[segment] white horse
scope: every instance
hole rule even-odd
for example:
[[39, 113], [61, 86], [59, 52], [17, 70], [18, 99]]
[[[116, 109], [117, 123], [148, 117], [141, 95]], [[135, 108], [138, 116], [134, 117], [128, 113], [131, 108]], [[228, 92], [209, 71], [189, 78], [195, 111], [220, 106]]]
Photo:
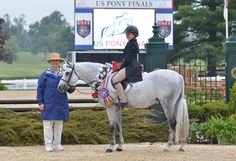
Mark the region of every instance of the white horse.
[[[186, 101], [184, 97], [184, 84], [183, 77], [176, 72], [171, 70], [158, 70], [145, 74], [142, 81], [132, 84], [128, 90], [126, 90], [126, 95], [128, 99], [129, 108], [146, 108], [154, 104], [160, 103], [163, 108], [168, 122], [169, 128], [169, 132], [168, 143], [164, 147], [164, 151], [169, 151], [171, 146], [174, 141], [174, 136], [176, 142], [181, 144], [179, 150], [184, 151], [187, 141], [189, 121]], [[90, 86], [96, 79], [96, 75], [99, 69], [105, 65], [97, 63], [82, 62], [74, 64], [67, 62], [67, 67], [58, 86], [58, 90], [61, 92], [65, 92], [71, 85], [75, 84], [78, 80], [82, 80]], [[108, 116], [111, 133], [111, 141], [109, 146], [106, 150], [106, 152], [112, 152], [115, 144], [115, 128], [117, 128], [119, 132], [119, 144], [116, 150], [121, 152], [123, 147], [124, 142], [122, 130], [122, 118], [120, 113], [114, 105], [110, 108], [106, 108]], [[111, 84], [111, 80], [109, 80], [108, 87], [109, 94], [112, 96], [114, 100], [117, 100], [117, 94], [115, 89]]]

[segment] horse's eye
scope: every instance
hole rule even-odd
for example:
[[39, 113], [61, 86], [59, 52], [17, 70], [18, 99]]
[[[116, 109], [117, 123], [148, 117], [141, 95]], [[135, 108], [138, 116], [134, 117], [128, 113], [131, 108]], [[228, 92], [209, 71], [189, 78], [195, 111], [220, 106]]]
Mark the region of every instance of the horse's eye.
[[65, 75], [69, 75], [70, 72], [66, 72]]

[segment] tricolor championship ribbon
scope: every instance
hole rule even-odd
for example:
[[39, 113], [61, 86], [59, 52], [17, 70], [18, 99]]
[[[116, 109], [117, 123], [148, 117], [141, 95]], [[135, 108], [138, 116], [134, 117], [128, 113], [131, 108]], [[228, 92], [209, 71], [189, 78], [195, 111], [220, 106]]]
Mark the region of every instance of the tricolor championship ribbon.
[[101, 83], [101, 88], [98, 92], [100, 97], [102, 97], [102, 102], [101, 102], [103, 106], [108, 107], [108, 108], [112, 106], [114, 103], [114, 101], [112, 97], [111, 97], [107, 88], [108, 81], [110, 76], [111, 76], [112, 70], [110, 70], [107, 74], [105, 78]]

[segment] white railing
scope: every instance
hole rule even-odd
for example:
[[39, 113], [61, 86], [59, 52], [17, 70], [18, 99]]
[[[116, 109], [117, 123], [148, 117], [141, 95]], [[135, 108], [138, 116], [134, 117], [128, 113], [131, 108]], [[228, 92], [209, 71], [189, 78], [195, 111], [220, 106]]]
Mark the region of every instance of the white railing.
[[35, 79], [18, 79], [14, 80], [1, 80], [0, 82], [6, 86], [9, 90], [18, 90], [25, 89], [23, 90], [32, 89], [36, 89], [37, 87], [37, 81], [39, 80]]
[[[38, 79], [17, 79], [15, 80], [0, 80], [0, 83], [4, 84], [9, 90], [28, 90], [37, 89], [38, 81]], [[78, 81], [77, 85], [78, 84], [84, 84], [86, 83], [82, 81]]]

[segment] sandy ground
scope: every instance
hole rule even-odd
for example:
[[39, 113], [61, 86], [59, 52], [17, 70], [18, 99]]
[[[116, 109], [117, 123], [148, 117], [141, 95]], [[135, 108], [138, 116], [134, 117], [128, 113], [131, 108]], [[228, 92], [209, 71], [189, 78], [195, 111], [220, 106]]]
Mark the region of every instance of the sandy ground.
[[[0, 100], [25, 100], [30, 99], [28, 100], [36, 99], [36, 90], [18, 90], [14, 91], [0, 91]], [[87, 94], [82, 94], [77, 91], [71, 94], [68, 93], [68, 98], [71, 99], [92, 99], [91, 94], [90, 95], [91, 91], [90, 88], [84, 87], [83, 88], [79, 88], [80, 91]], [[37, 108], [39, 106], [36, 104], [27, 104], [29, 105], [23, 104], [8, 104], [6, 105], [0, 104], [0, 108], [8, 108], [25, 107]], [[83, 103], [77, 104], [74, 103], [69, 105], [72, 107], [88, 107], [95, 106], [98, 105], [93, 103], [87, 104], [81, 104]]]
[[3, 161], [236, 161], [236, 146], [209, 145], [187, 145], [185, 152], [181, 152], [177, 151], [177, 146], [173, 147], [170, 152], [164, 152], [162, 148], [162, 144], [160, 143], [148, 144], [150, 143], [142, 143], [140, 144], [125, 144], [124, 152], [120, 152], [106, 153], [104, 152], [107, 145], [65, 145], [65, 151], [61, 152], [45, 152], [43, 146], [19, 147], [0, 147], [0, 160]]
[[[163, 152], [162, 143], [156, 143], [152, 144], [146, 143], [142, 143], [140, 144], [125, 144], [124, 151], [122, 152], [105, 153], [106, 145], [65, 145], [65, 151], [61, 152], [46, 152], [43, 146], [17, 147], [0, 147], [0, 161], [236, 161], [236, 146], [210, 145], [187, 145], [185, 152], [181, 152], [177, 151], [178, 147], [177, 146], [173, 146], [170, 152]], [[30, 91], [0, 91], [0, 100], [21, 99], [35, 99], [36, 95], [36, 91]], [[89, 93], [86, 95], [76, 92], [67, 96], [70, 98], [91, 98]], [[22, 107], [20, 106], [26, 107], [26, 105], [4, 105], [0, 105], [0, 107]], [[73, 104], [73, 106], [85, 106], [86, 104], [79, 104]], [[37, 108], [37, 105], [27, 105], [29, 107], [33, 107]], [[89, 92], [89, 90], [82, 90], [85, 92]], [[92, 106], [92, 104], [87, 105]]]

